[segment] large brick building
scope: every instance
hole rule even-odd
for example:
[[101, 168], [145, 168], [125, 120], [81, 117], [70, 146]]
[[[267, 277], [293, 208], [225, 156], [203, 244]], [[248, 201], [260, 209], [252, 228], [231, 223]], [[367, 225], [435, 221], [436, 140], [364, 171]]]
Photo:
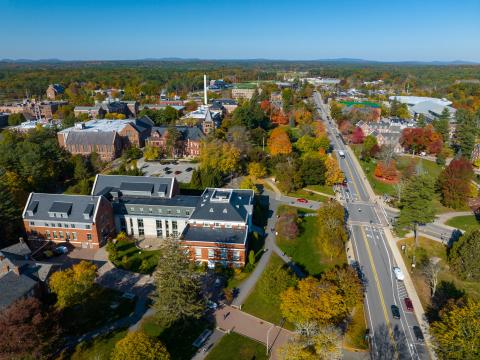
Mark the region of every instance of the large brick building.
[[149, 117], [145, 116], [139, 119], [117, 120], [91, 120], [84, 123], [78, 123], [73, 127], [62, 130], [57, 133], [59, 145], [71, 153], [74, 154], [88, 155], [94, 151], [98, 153], [104, 161], [111, 161], [120, 155], [123, 149], [131, 146], [142, 147], [145, 145], [145, 141], [150, 135], [154, 123]]
[[[207, 188], [201, 196], [181, 195], [175, 178], [164, 178], [136, 176], [106, 175], [98, 174], [95, 180], [91, 196], [77, 196], [46, 194], [32, 194], [27, 203], [23, 216], [29, 238], [45, 239], [59, 242], [68, 241], [76, 246], [89, 247], [101, 246], [114, 229], [116, 233], [123, 231], [132, 237], [157, 239], [160, 244], [163, 239], [172, 237], [179, 240], [189, 251], [193, 261], [207, 263], [211, 268], [217, 264], [237, 267], [244, 266], [248, 249], [248, 237], [252, 225], [253, 199], [254, 193], [250, 190], [217, 189]], [[88, 205], [92, 215], [87, 219], [84, 215]]]
[[77, 247], [90, 248], [97, 248], [105, 244], [108, 237], [114, 235], [115, 228], [111, 203], [105, 198], [101, 196], [93, 196], [37, 193], [31, 193], [22, 215], [25, 228], [30, 240], [48, 240], [59, 243], [67, 242]]

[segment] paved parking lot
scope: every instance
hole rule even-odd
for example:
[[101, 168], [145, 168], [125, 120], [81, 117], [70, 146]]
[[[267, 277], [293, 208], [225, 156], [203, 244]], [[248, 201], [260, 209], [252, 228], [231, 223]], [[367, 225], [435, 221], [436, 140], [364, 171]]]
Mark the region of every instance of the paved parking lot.
[[167, 164], [162, 164], [158, 161], [152, 162], [146, 162], [143, 158], [138, 160], [137, 165], [140, 169], [144, 172], [145, 176], [157, 176], [161, 177], [168, 176], [168, 177], [175, 176], [178, 181], [184, 183], [190, 182], [193, 170], [194, 169], [198, 168], [199, 163], [180, 162], [180, 161], [175, 164], [171, 163]]

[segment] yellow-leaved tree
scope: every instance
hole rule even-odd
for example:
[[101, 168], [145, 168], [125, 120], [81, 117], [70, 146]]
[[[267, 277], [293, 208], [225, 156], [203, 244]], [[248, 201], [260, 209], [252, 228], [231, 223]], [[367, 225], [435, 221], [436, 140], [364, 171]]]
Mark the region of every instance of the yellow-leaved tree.
[[345, 178], [343, 171], [341, 170], [339, 165], [337, 159], [330, 155], [326, 157], [325, 161], [325, 165], [327, 170], [326, 177], [325, 181], [326, 185], [330, 185], [339, 184], [343, 182]]
[[267, 142], [271, 155], [285, 154], [289, 155], [292, 151], [292, 145], [289, 137], [285, 127], [278, 127], [273, 129]]
[[169, 360], [170, 356], [165, 346], [159, 341], [149, 336], [144, 331], [136, 331], [130, 332], [124, 338], [117, 342], [111, 356], [111, 360]]

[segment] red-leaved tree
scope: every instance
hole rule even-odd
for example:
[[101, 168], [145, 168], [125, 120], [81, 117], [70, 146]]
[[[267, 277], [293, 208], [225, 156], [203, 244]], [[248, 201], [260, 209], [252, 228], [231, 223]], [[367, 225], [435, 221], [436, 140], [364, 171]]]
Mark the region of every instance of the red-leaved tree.
[[461, 208], [467, 205], [467, 201], [470, 194], [470, 185], [474, 175], [473, 169], [470, 161], [464, 158], [460, 158], [451, 161], [449, 165], [440, 173], [439, 179], [439, 183], [442, 195], [442, 202], [445, 206], [457, 209]]
[[363, 143], [365, 136], [362, 129], [360, 127], [356, 127], [352, 134], [351, 139], [352, 143], [356, 144], [360, 144]]

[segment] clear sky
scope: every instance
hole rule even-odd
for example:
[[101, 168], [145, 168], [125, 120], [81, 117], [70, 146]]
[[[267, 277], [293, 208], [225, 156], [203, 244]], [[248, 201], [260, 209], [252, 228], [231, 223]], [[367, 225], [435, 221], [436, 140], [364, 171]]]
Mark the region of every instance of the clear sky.
[[405, 60], [446, 61], [460, 59], [480, 62], [480, 0], [374, 0], [256, 0], [218, 1], [156, 0], [0, 0], [0, 58], [21, 58], [36, 59], [55, 58], [68, 60], [101, 59], [131, 59], [173, 57], [213, 59], [245, 59], [258, 58], [281, 59], [320, 59], [345, 57], [388, 61]]

